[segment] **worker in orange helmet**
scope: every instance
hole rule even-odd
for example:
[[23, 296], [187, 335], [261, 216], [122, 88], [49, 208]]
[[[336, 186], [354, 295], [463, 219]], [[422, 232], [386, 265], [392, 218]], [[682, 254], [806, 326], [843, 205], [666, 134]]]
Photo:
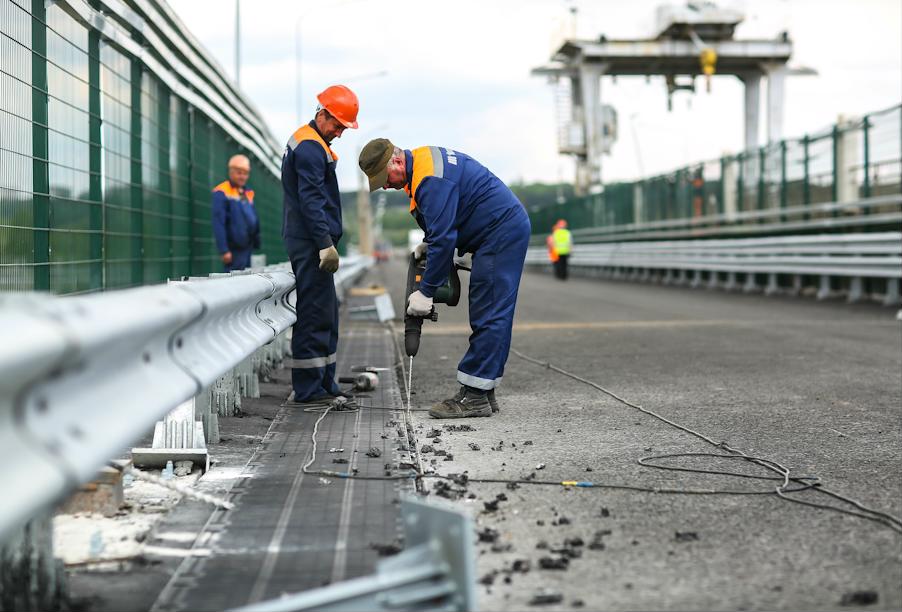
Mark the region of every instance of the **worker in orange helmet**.
[[336, 247], [343, 233], [340, 193], [336, 175], [337, 156], [331, 147], [331, 142], [349, 128], [356, 129], [359, 104], [357, 96], [345, 85], [332, 85], [317, 95], [318, 105], [313, 120], [297, 129], [288, 140], [282, 159], [283, 213], [283, 239], [296, 279], [296, 304], [297, 320], [293, 328], [292, 345], [292, 392], [287, 403], [302, 406], [331, 406], [333, 410], [356, 409], [353, 398], [340, 392], [335, 376], [338, 335], [338, 305], [333, 276], [339, 266], [339, 255]]
[[552, 259], [556, 278], [563, 280], [567, 280], [568, 276], [568, 262], [572, 247], [572, 237], [571, 233], [567, 228], [567, 222], [563, 219], [559, 219], [555, 224], [547, 242], [550, 250], [553, 249], [555, 255]]

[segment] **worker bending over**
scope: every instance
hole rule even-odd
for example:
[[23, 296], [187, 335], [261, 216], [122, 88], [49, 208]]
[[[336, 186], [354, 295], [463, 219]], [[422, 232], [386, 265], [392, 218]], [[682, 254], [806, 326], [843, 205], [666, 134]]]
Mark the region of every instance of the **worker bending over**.
[[314, 119], [294, 132], [287, 144], [282, 158], [283, 214], [283, 239], [296, 279], [296, 309], [297, 317], [292, 336], [292, 404], [331, 405], [335, 409], [346, 409], [354, 407], [348, 396], [341, 394], [335, 379], [338, 332], [338, 305], [333, 276], [339, 266], [339, 257], [336, 246], [343, 233], [341, 202], [335, 168], [338, 157], [330, 147], [332, 140], [341, 136], [346, 128], [357, 128], [358, 100], [355, 94], [342, 84], [327, 88], [316, 97], [319, 103]]
[[435, 290], [447, 280], [456, 247], [459, 255], [473, 253], [469, 290], [469, 318], [472, 331], [469, 348], [458, 365], [457, 380], [462, 386], [454, 396], [434, 405], [428, 413], [437, 418], [484, 417], [498, 410], [494, 390], [501, 380], [509, 353], [516, 300], [530, 235], [530, 223], [524, 207], [503, 182], [470, 156], [447, 148], [425, 146], [411, 150], [401, 150], [386, 139], [374, 139], [361, 150], [359, 165], [369, 178], [370, 191], [382, 188], [405, 189], [411, 199], [410, 211], [425, 234], [424, 241], [414, 251], [418, 258], [425, 254], [427, 264], [419, 289], [408, 297], [407, 314], [421, 316], [431, 312]]

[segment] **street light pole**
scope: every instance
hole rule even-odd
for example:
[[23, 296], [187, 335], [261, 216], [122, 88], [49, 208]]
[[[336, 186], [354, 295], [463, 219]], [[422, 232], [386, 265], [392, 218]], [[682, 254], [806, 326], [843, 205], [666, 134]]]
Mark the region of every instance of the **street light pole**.
[[240, 0], [236, 0], [235, 21], [235, 77], [236, 85], [240, 86]]

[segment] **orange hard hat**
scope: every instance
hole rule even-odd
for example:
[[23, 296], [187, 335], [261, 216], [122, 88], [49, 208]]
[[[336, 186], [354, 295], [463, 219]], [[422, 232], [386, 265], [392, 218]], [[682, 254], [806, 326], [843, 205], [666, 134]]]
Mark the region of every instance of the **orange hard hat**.
[[357, 118], [359, 107], [358, 98], [350, 89], [343, 85], [334, 85], [327, 88], [316, 96], [321, 107], [326, 110], [342, 124], [346, 127], [355, 129], [358, 127]]
[[559, 219], [556, 223], [554, 227], [556, 228], [554, 229], [566, 228], [567, 224], [566, 220], [562, 219]]

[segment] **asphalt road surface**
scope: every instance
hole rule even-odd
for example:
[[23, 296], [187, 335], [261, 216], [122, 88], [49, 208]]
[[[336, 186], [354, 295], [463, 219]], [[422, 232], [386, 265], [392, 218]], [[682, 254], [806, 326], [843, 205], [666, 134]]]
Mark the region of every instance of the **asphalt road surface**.
[[[786, 501], [773, 492], [782, 481], [659, 469], [638, 464], [643, 457], [682, 454], [656, 460], [661, 465], [774, 477], [776, 473], [748, 461], [710, 457], [728, 454], [718, 443], [790, 468], [792, 477], [817, 477], [821, 487], [859, 501], [864, 507], [902, 518], [902, 327], [893, 308], [585, 279], [557, 281], [549, 274], [525, 273], [522, 282], [513, 337], [513, 349], [601, 385], [626, 400], [672, 421], [671, 425], [580, 382], [511, 354], [498, 395], [502, 412], [490, 418], [439, 421], [415, 411], [419, 444], [452, 454], [454, 460], [424, 453], [439, 474], [465, 473], [472, 479], [575, 481], [694, 492], [676, 493], [529, 484], [451, 484], [451, 491], [439, 491], [436, 479], [427, 480], [434, 496], [441, 494], [472, 513], [481, 531], [478, 562], [480, 605], [485, 610], [523, 609], [541, 595], [551, 600], [543, 609], [674, 610], [902, 609], [902, 534], [879, 522], [792, 502], [796, 500], [860, 511], [818, 490], [789, 493]], [[421, 410], [456, 392], [455, 372], [469, 335], [465, 294], [458, 309], [439, 306], [440, 322], [427, 322], [413, 371], [412, 408]], [[368, 278], [389, 286], [400, 317], [406, 264], [394, 261], [380, 265]], [[474, 431], [446, 431], [445, 425], [470, 425]], [[759, 494], [711, 494], [704, 491], [745, 491]], [[674, 425], [704, 434], [712, 444]], [[440, 428], [439, 443], [425, 434]]]

